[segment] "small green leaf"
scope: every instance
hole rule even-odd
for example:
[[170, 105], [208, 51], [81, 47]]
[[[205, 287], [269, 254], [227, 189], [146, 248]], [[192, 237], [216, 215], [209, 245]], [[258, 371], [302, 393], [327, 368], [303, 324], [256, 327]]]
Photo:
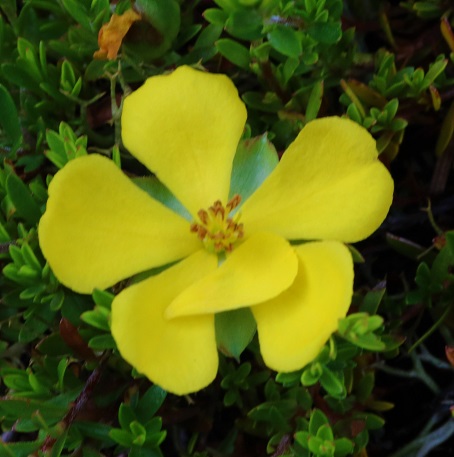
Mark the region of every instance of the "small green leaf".
[[303, 386], [309, 386], [313, 385], [319, 381], [320, 377], [322, 374], [323, 367], [319, 364], [318, 363], [314, 363], [304, 370], [301, 376], [301, 382]]
[[14, 154], [22, 142], [22, 135], [19, 117], [15, 103], [5, 86], [0, 83], [0, 125], [3, 131], [6, 135], [11, 143]]
[[314, 436], [310, 436], [308, 440], [308, 449], [317, 456], [320, 456], [320, 451], [324, 443], [322, 440]]
[[109, 322], [108, 324], [109, 311], [102, 307], [96, 306], [94, 310], [85, 312], [80, 315], [81, 319], [85, 322], [94, 327], [106, 331], [110, 331]]
[[116, 345], [115, 341], [111, 335], [109, 334], [105, 334], [107, 335], [98, 335], [91, 338], [88, 342], [88, 346], [93, 349], [96, 350], [101, 350], [116, 349]]
[[53, 445], [51, 451], [49, 455], [49, 457], [60, 457], [63, 450], [64, 449], [68, 434], [68, 430], [65, 430], [58, 438]]
[[282, 54], [289, 57], [299, 57], [302, 53], [302, 46], [301, 35], [297, 32], [291, 28], [286, 26], [281, 25], [277, 25], [268, 35], [269, 42], [270, 42], [273, 48]]
[[248, 70], [250, 65], [250, 54], [248, 49], [242, 45], [237, 42], [230, 39], [219, 39], [215, 44], [216, 48], [222, 56], [237, 66], [246, 70]]
[[368, 292], [364, 298], [362, 303], [359, 309], [360, 312], [364, 312], [370, 315], [376, 314], [377, 311], [386, 291], [386, 288], [380, 284], [380, 287]]
[[316, 118], [318, 114], [322, 102], [324, 87], [324, 83], [322, 79], [314, 84], [314, 86], [311, 91], [308, 102], [306, 108], [306, 123]]
[[435, 80], [445, 69], [448, 63], [448, 59], [440, 59], [431, 65], [424, 78], [422, 85], [423, 88], [428, 88]]
[[209, 8], [203, 12], [203, 16], [209, 23], [219, 25], [223, 27], [224, 27], [226, 21], [228, 17], [228, 15], [225, 11], [215, 8]]
[[325, 424], [320, 427], [317, 432], [317, 437], [321, 439], [326, 442], [326, 440], [330, 442], [334, 440], [334, 437], [333, 432], [329, 424]]
[[167, 392], [158, 386], [153, 384], [147, 391], [140, 399], [140, 401], [135, 410], [138, 419], [139, 419], [144, 423], [151, 419], [161, 406], [166, 398]]
[[10, 443], [6, 443], [0, 442], [0, 457], [28, 457], [38, 451], [38, 449], [42, 446], [42, 442], [36, 441], [38, 442], [28, 442]]
[[114, 298], [114, 295], [106, 291], [101, 290], [99, 289], [95, 289], [92, 294], [92, 297], [95, 304], [108, 310], [112, 309], [111, 308], [111, 305]]
[[230, 14], [225, 24], [225, 30], [231, 35], [242, 40], [252, 41], [260, 39], [262, 36], [263, 21], [259, 13], [255, 10], [242, 10], [240, 11], [236, 11]]
[[321, 22], [317, 23], [314, 23], [308, 26], [307, 33], [315, 40], [320, 43], [327, 44], [335, 44], [341, 39], [342, 35], [342, 31], [340, 22]]
[[367, 429], [371, 430], [375, 430], [379, 429], [383, 427], [385, 423], [384, 419], [379, 416], [375, 414], [369, 413], [360, 413], [356, 415], [355, 414], [355, 419], [361, 419], [365, 420]]
[[133, 53], [137, 52], [141, 55], [147, 58], [154, 59], [161, 56], [169, 49], [176, 38], [180, 29], [181, 19], [179, 3], [175, 0], [135, 0], [135, 7], [151, 25], [152, 31], [147, 31], [147, 24], [141, 21], [137, 22], [137, 27], [143, 27], [143, 33], [138, 35], [137, 39], [128, 41], [128, 47]]
[[343, 457], [349, 455], [353, 452], [354, 447], [354, 443], [350, 440], [346, 438], [342, 438], [334, 440], [335, 450], [334, 457]]
[[454, 129], [454, 100], [451, 104], [449, 109], [442, 123], [436, 145], [435, 150], [437, 156], [441, 156], [444, 152], [449, 144], [453, 135]]
[[39, 206], [33, 197], [29, 189], [18, 176], [11, 172], [6, 181], [6, 190], [16, 210], [17, 215], [26, 221], [29, 225], [34, 226], [37, 224], [41, 216], [41, 211]]
[[325, 390], [326, 390], [328, 394], [336, 398], [344, 398], [346, 395], [346, 389], [344, 384], [343, 377], [341, 373], [332, 371], [325, 366], [322, 373], [320, 377], [320, 383]]
[[251, 92], [245, 92], [242, 96], [245, 103], [250, 107], [257, 110], [266, 112], [275, 113], [283, 108], [282, 101], [273, 93], [266, 93], [264, 96], [262, 93], [249, 91]]
[[125, 430], [120, 429], [116, 428], [114, 428], [109, 431], [109, 437], [119, 444], [125, 447], [131, 447], [133, 444], [133, 437], [130, 433]]
[[328, 425], [329, 427], [329, 423], [328, 419], [324, 413], [319, 409], [314, 409], [311, 414], [309, 422], [309, 433], [312, 435], [317, 435], [318, 430], [322, 427]]
[[89, 16], [83, 3], [79, 1], [75, 0], [62, 0], [62, 4], [70, 15], [72, 16], [74, 20], [88, 30], [91, 30], [92, 28], [89, 18]]

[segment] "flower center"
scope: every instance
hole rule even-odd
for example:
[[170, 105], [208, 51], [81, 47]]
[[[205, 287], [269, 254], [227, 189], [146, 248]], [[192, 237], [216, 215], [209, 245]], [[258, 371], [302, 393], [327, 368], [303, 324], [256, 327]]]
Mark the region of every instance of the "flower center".
[[240, 195], [236, 194], [225, 206], [218, 200], [206, 210], [202, 209], [197, 212], [199, 222], [192, 223], [190, 228], [191, 232], [196, 233], [199, 239], [201, 239], [207, 250], [214, 253], [231, 252], [236, 242], [244, 236], [243, 224], [238, 222], [239, 218], [239, 214], [234, 218], [229, 217], [229, 213], [238, 206], [241, 200]]

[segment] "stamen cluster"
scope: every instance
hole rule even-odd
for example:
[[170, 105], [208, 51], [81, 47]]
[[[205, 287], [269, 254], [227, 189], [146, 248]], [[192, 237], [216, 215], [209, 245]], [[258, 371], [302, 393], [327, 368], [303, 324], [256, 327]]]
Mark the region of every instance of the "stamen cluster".
[[207, 250], [214, 253], [231, 252], [236, 242], [244, 236], [243, 224], [238, 222], [239, 218], [239, 214], [234, 218], [228, 217], [229, 213], [238, 206], [241, 201], [241, 197], [237, 194], [224, 207], [219, 199], [206, 210], [202, 209], [198, 211], [198, 217], [200, 222], [196, 222], [192, 223], [190, 228], [191, 232], [196, 233], [199, 239], [202, 240]]

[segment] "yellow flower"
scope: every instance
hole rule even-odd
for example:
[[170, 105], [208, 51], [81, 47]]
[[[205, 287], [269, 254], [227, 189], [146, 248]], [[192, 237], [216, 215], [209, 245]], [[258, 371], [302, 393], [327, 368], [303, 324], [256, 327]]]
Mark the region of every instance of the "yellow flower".
[[[364, 129], [351, 121], [334, 117], [312, 121], [305, 127], [283, 155], [282, 160], [256, 191], [244, 201], [229, 193], [233, 158], [246, 121], [246, 110], [233, 84], [226, 76], [209, 74], [181, 66], [170, 75], [152, 77], [139, 89], [125, 99], [122, 120], [122, 134], [125, 147], [169, 188], [192, 216], [188, 220], [152, 198], [137, 186], [108, 159], [95, 154], [73, 160], [57, 173], [50, 185], [47, 209], [39, 225], [40, 246], [53, 271], [63, 284], [80, 293], [91, 293], [94, 288], [103, 289], [137, 273], [183, 259], [161, 273], [129, 287], [116, 296], [112, 305], [112, 333], [123, 357], [152, 381], [177, 394], [189, 393], [207, 386], [216, 376], [218, 364], [214, 320], [215, 313], [250, 307], [257, 324], [260, 346], [265, 363], [272, 369], [285, 372], [301, 368], [315, 357], [348, 310], [353, 288], [353, 268], [351, 256], [342, 242], [355, 242], [369, 236], [384, 219], [391, 204], [393, 185], [390, 175], [378, 159], [374, 140]], [[315, 240], [299, 245], [291, 245], [288, 240]]]

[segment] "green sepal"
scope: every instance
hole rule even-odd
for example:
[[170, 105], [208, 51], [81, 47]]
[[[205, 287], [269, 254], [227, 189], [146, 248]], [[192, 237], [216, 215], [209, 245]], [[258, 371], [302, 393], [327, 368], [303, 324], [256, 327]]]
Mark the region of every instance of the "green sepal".
[[171, 192], [171, 191], [154, 176], [148, 176], [146, 177], [138, 177], [132, 179], [133, 183], [149, 194], [153, 198], [189, 221], [193, 221], [193, 218], [187, 210]]
[[231, 178], [229, 200], [236, 194], [240, 195], [243, 202], [257, 189], [278, 164], [279, 159], [276, 151], [273, 145], [267, 138], [266, 134], [254, 138], [244, 140], [240, 142], [234, 159]]
[[234, 358], [238, 360], [241, 354], [250, 342], [256, 331], [256, 323], [251, 311], [247, 308], [241, 308], [241, 309], [219, 313], [215, 315], [216, 339], [219, 350], [226, 355]]

